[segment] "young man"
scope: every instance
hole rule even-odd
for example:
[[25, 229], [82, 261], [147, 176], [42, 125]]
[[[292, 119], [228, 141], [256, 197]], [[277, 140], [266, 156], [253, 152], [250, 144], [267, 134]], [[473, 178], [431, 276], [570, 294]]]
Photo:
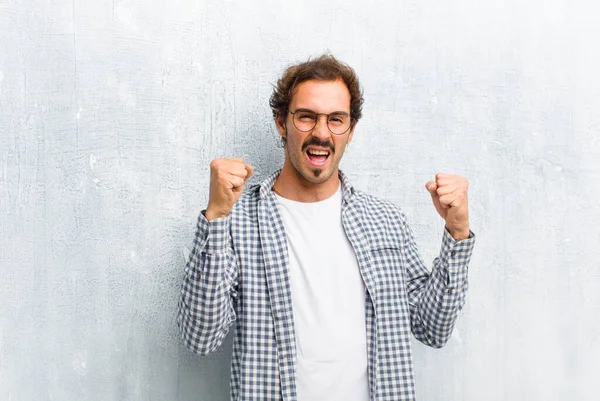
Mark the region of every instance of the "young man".
[[456, 175], [440, 174], [426, 185], [436, 210], [446, 222], [440, 254], [429, 273], [420, 257], [406, 219], [399, 207], [355, 189], [337, 166], [361, 116], [362, 95], [354, 70], [329, 55], [287, 68], [275, 89], [270, 102], [285, 154], [283, 167], [258, 185], [243, 189], [254, 169], [241, 159], [220, 159], [212, 160], [209, 203], [199, 217], [195, 243], [187, 266], [179, 305], [178, 326], [188, 348], [202, 356], [217, 349], [231, 327], [235, 323], [231, 384], [231, 400], [348, 401], [414, 400], [414, 387], [409, 333], [428, 346], [441, 347], [448, 341], [467, 291], [467, 267], [474, 243], [468, 220], [467, 179]]

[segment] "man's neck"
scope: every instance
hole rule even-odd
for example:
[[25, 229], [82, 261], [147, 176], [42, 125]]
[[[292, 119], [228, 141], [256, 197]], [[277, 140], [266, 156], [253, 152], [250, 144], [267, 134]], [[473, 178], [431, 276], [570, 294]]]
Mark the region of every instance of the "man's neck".
[[334, 195], [338, 189], [340, 184], [338, 171], [337, 168], [328, 180], [319, 184], [313, 183], [307, 180], [296, 171], [284, 165], [281, 172], [277, 178], [273, 186], [273, 191], [284, 198], [299, 202], [316, 202], [324, 200]]

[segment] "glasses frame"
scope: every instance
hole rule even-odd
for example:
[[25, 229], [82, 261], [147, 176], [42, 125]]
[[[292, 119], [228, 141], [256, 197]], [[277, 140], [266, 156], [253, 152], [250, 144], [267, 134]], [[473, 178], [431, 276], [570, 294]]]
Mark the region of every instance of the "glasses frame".
[[[328, 113], [318, 113], [312, 110], [304, 108], [299, 108], [294, 111], [288, 110], [288, 111], [292, 116], [292, 123], [296, 129], [302, 132], [309, 132], [314, 130], [318, 123], [320, 115], [326, 116], [326, 125], [329, 131], [334, 135], [345, 135], [348, 131], [352, 129], [354, 120], [348, 113], [338, 111], [327, 114]], [[296, 126], [295, 121], [294, 115], [299, 111], [310, 112], [316, 114], [316, 118], [314, 126], [310, 130], [305, 130], [301, 129]], [[349, 126], [345, 131], [341, 133], [337, 133], [332, 130], [329, 125], [329, 115], [337, 115], [346, 115], [350, 118], [350, 122]]]

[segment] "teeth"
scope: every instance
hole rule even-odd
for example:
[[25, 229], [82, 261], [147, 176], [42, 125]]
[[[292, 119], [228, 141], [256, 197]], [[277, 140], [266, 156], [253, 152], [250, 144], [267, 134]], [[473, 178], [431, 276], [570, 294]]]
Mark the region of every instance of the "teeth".
[[329, 153], [328, 151], [316, 150], [309, 150], [308, 153], [315, 155], [328, 155]]

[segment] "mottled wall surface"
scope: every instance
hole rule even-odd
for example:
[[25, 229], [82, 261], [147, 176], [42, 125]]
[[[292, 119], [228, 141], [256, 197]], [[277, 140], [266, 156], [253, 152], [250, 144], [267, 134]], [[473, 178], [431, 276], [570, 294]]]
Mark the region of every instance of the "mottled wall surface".
[[358, 187], [401, 204], [411, 221], [424, 257], [431, 261], [439, 248], [442, 226], [423, 185], [437, 171], [462, 173], [470, 179], [472, 227], [479, 237], [470, 272], [471, 286], [468, 302], [451, 341], [442, 351], [414, 344], [419, 400], [596, 400], [600, 355], [600, 71], [598, 7], [594, 1], [541, 0], [521, 1], [442, 1], [318, 2], [158, 0], [1, 0], [0, 5], [0, 400], [227, 400], [231, 341], [215, 354], [201, 359], [184, 349], [175, 328], [176, 305], [184, 266], [182, 248], [191, 245], [197, 214], [207, 204], [209, 160], [223, 156], [243, 156], [256, 167], [258, 180], [280, 165], [282, 158], [267, 103], [273, 82], [285, 66], [328, 49], [357, 69], [365, 90], [364, 116], [343, 166]]

